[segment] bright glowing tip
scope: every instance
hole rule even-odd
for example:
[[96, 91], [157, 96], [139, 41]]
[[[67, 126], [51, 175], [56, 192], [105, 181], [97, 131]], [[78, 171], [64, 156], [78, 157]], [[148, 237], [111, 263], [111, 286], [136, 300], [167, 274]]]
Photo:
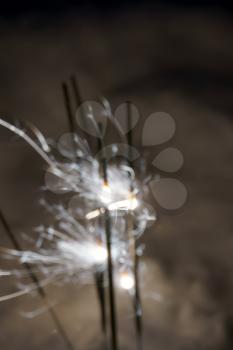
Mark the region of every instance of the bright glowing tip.
[[108, 208], [110, 211], [113, 210], [133, 210], [137, 208], [139, 204], [137, 198], [133, 197], [130, 198], [125, 200], [123, 200], [112, 203], [108, 206]]
[[95, 210], [90, 212], [86, 214], [86, 219], [89, 220], [93, 219], [97, 217], [101, 214], [101, 210], [97, 209]]
[[110, 203], [112, 201], [112, 197], [111, 190], [108, 184], [109, 183], [104, 182], [103, 187], [102, 185], [102, 190], [100, 194], [100, 198], [103, 203], [106, 204]]
[[109, 193], [110, 189], [108, 182], [105, 181], [103, 185], [103, 190], [108, 191]]
[[123, 289], [127, 290], [131, 290], [134, 286], [135, 284], [134, 279], [132, 274], [128, 272], [123, 272], [119, 277], [119, 286]]
[[130, 208], [128, 209], [132, 210], [136, 209], [138, 207], [139, 203], [138, 199], [134, 196], [131, 196], [133, 197], [129, 200], [130, 204]]
[[[139, 202], [137, 198], [133, 196], [128, 199], [123, 200], [114, 202], [109, 204], [107, 207], [109, 211], [121, 210], [125, 211], [130, 210], [134, 210], [139, 206]], [[99, 216], [104, 213], [104, 209], [102, 208], [91, 211], [85, 215], [87, 216], [85, 216], [87, 220], [91, 220]], [[104, 203], [103, 197], [102, 200]], [[106, 201], [107, 203], [107, 199], [106, 197]]]
[[101, 245], [102, 244], [97, 244], [95, 250], [93, 252], [94, 258], [96, 261], [100, 263], [106, 261], [107, 257], [107, 252], [106, 248]]

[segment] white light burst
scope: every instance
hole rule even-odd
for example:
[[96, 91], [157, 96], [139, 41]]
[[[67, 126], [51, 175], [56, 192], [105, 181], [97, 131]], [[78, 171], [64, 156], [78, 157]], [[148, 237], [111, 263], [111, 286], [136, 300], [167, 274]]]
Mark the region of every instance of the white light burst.
[[[111, 225], [112, 237], [112, 256], [115, 267], [125, 270], [131, 265], [132, 256], [131, 251], [131, 245], [132, 239], [136, 239], [142, 235], [149, 221], [155, 220], [155, 215], [152, 209], [142, 201], [143, 191], [144, 186], [135, 177], [134, 170], [124, 161], [117, 165], [109, 164], [107, 168], [107, 183], [102, 174], [102, 160], [93, 156], [86, 141], [76, 134], [69, 134], [63, 137], [57, 148], [53, 149], [47, 142], [45, 138], [35, 127], [29, 126], [22, 128], [9, 123], [6, 119], [0, 118], [0, 124], [21, 137], [45, 160], [48, 165], [45, 176], [46, 189], [56, 193], [70, 193], [70, 198], [67, 209], [62, 205], [48, 205], [44, 203], [56, 222], [55, 227], [47, 227], [41, 226], [37, 228], [38, 237], [35, 242], [34, 249], [26, 251], [3, 249], [4, 255], [15, 259], [22, 264], [29, 264], [43, 276], [42, 283], [73, 280], [83, 283], [89, 283], [96, 272], [105, 270], [108, 257], [105, 232], [104, 215], [107, 210], [113, 220]], [[134, 274], [124, 273], [120, 277], [119, 287], [128, 290], [134, 288]], [[1, 271], [0, 276], [8, 276], [13, 274], [19, 277], [24, 275], [21, 269], [14, 271]], [[128, 225], [127, 216], [131, 216], [132, 226]], [[26, 288], [27, 292], [31, 289]], [[12, 297], [17, 294], [13, 293]]]

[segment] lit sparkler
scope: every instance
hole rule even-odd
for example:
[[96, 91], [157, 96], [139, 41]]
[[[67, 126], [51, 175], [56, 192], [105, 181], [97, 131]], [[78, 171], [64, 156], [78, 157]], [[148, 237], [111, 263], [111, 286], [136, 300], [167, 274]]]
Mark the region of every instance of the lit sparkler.
[[[0, 118], [0, 124], [21, 137], [41, 156], [48, 166], [45, 177], [47, 189], [57, 193], [71, 193], [72, 197], [69, 203], [69, 211], [61, 205], [46, 206], [56, 220], [56, 227], [46, 227], [42, 226], [36, 229], [39, 234], [34, 250], [23, 251], [4, 249], [4, 254], [17, 260], [22, 264], [29, 264], [43, 275], [41, 285], [52, 282], [72, 280], [82, 283], [87, 283], [93, 280], [93, 275], [97, 275], [108, 267], [108, 278], [110, 285], [110, 297], [112, 317], [112, 336], [116, 338], [114, 302], [114, 277], [111, 269], [116, 266], [119, 282], [117, 286], [133, 293], [139, 303], [138, 295], [137, 266], [134, 273], [134, 258], [131, 251], [133, 246], [135, 256], [137, 256], [135, 240], [143, 234], [148, 222], [155, 219], [154, 213], [142, 200], [142, 185], [136, 180], [134, 171], [130, 165], [122, 164], [114, 165], [106, 163], [106, 159], [100, 160], [93, 156], [86, 141], [75, 133], [66, 135], [58, 145], [59, 157], [55, 155], [58, 150], [53, 150], [44, 137], [36, 128], [29, 125], [24, 129], [10, 123], [5, 118]], [[29, 286], [23, 291], [19, 291], [7, 296], [3, 296], [0, 300], [9, 299], [29, 292], [33, 288]], [[16, 275], [20, 276], [24, 274], [18, 269], [17, 273], [9, 271], [0, 271], [0, 276]], [[101, 131], [93, 115], [89, 116], [100, 136], [102, 141]], [[106, 113], [119, 131], [119, 125], [113, 119], [108, 109]], [[117, 340], [115, 339], [112, 344], [113, 350], [117, 349]], [[71, 119], [70, 119], [71, 129], [75, 129]], [[130, 226], [128, 220], [129, 214], [132, 221]]]
[[[93, 272], [104, 270], [106, 265], [107, 257], [107, 252], [103, 238], [103, 227], [91, 224], [84, 226], [74, 219], [62, 205], [56, 205], [50, 206], [46, 205], [53, 214], [55, 221], [54, 227], [39, 226], [35, 230], [37, 237], [35, 244], [34, 249], [21, 251], [22, 250], [1, 248], [1, 252], [7, 257], [15, 260], [22, 264], [28, 264], [43, 277], [41, 283], [68, 281], [78, 281], [81, 283], [91, 283], [93, 280]], [[119, 260], [125, 266], [128, 264], [126, 251], [127, 249], [127, 242], [122, 239], [124, 226], [116, 223], [112, 225], [113, 241], [113, 249], [112, 253], [114, 264], [118, 264]], [[8, 276], [12, 275], [20, 277], [26, 276], [24, 270], [19, 269], [11, 271], [1, 271], [1, 276]], [[12, 298], [9, 294], [8, 299]], [[121, 228], [121, 234], [118, 233]]]

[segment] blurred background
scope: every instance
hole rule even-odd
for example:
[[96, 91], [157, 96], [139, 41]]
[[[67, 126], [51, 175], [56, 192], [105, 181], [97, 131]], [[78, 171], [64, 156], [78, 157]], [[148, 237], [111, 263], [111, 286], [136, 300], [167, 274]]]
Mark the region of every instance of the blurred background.
[[[145, 350], [232, 350], [233, 346], [233, 218], [232, 202], [233, 178], [233, 104], [232, 100], [233, 50], [232, 4], [226, 1], [142, 1], [138, 0], [112, 1], [22, 1], [0, 2], [0, 114], [32, 122], [48, 137], [56, 139], [68, 129], [62, 94], [61, 83], [75, 73], [78, 79], [83, 99], [90, 99], [103, 94], [114, 108], [128, 99], [140, 109], [141, 117], [134, 133], [134, 144], [144, 152], [149, 165], [160, 150], [171, 144], [180, 149], [185, 159], [184, 167], [173, 176], [182, 181], [188, 189], [189, 199], [182, 209], [175, 213], [165, 212], [154, 202], [158, 215], [158, 221], [144, 234], [143, 241], [147, 246], [144, 258], [143, 302], [144, 310], [144, 338]], [[50, 220], [38, 203], [44, 183], [44, 164], [35, 153], [23, 142], [1, 129], [0, 134], [0, 208], [4, 213], [13, 232], [22, 245], [21, 232], [29, 234], [34, 226]], [[18, 350], [67, 349], [60, 332], [54, 324], [50, 314], [46, 311], [33, 318], [23, 317], [44, 306], [40, 297], [36, 293], [0, 304], [0, 349]], [[71, 283], [65, 286], [50, 286], [46, 290], [50, 300], [74, 349], [85, 350], [104, 349], [104, 343], [100, 332], [95, 288], [91, 286], [79, 286]], [[160, 147], [142, 147], [141, 137], [144, 123], [147, 117], [156, 110], [169, 113], [176, 120], [176, 134], [173, 139]], [[120, 340], [120, 350], [135, 350], [131, 301], [126, 294], [121, 293], [118, 297]], [[16, 290], [15, 280], [5, 279], [0, 280], [0, 296]], [[0, 246], [13, 248], [4, 228], [0, 226]], [[1, 260], [1, 270], [6, 262]]]

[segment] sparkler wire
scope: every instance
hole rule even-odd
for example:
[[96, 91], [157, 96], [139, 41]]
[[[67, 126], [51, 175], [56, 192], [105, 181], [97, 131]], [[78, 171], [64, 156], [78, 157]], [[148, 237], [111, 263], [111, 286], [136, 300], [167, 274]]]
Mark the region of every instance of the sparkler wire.
[[112, 257], [112, 247], [111, 226], [111, 221], [108, 209], [106, 209], [105, 212], [105, 220], [106, 240], [106, 244], [108, 255], [108, 272], [109, 292], [110, 314], [111, 328], [111, 332], [112, 350], [117, 350], [118, 348], [117, 333], [117, 326], [116, 313], [115, 302], [114, 281], [114, 275]]
[[76, 78], [73, 74], [70, 78], [71, 83], [75, 98], [76, 104], [76, 108], [77, 108], [81, 105], [82, 101], [81, 95], [80, 92]]
[[[33, 270], [29, 264], [25, 262], [23, 264], [28, 273], [28, 274], [32, 281], [35, 285], [35, 288], [40, 296], [53, 321], [55, 325], [55, 326], [63, 339], [65, 345], [68, 350], [74, 350], [74, 348], [69, 339], [54, 309], [48, 300], [45, 290], [39, 280], [37, 276], [33, 271]], [[0, 211], [0, 220], [12, 244], [16, 250], [21, 252], [23, 251], [20, 245], [15, 237], [13, 232], [10, 227], [2, 211]], [[16, 292], [14, 296], [19, 296], [24, 294], [28, 292], [28, 290], [27, 290], [22, 291]]]
[[[105, 225], [106, 243], [107, 253], [108, 251], [107, 264], [108, 279], [109, 287], [109, 294], [110, 314], [111, 336], [112, 350], [118, 350], [117, 329], [117, 322], [115, 302], [114, 279], [114, 274], [112, 256], [112, 246], [111, 223], [111, 219], [108, 208], [106, 208], [104, 213]], [[108, 185], [108, 180], [107, 169], [108, 165], [105, 156], [102, 160], [103, 175], [104, 185]], [[100, 147], [103, 147], [103, 140], [99, 138]], [[99, 123], [99, 128], [101, 131], [101, 126]]]
[[[103, 271], [98, 271], [100, 272], [96, 272], [96, 281], [97, 291], [99, 299], [101, 314], [101, 318], [102, 330], [105, 336], [105, 337], [107, 341], [107, 325], [106, 306], [106, 301], [104, 284], [105, 272]], [[97, 141], [97, 147], [98, 151], [101, 150], [102, 146], [102, 139], [98, 138]], [[101, 127], [99, 124], [99, 128], [101, 132]], [[101, 219], [101, 217], [99, 217], [99, 222]]]
[[51, 168], [54, 168], [54, 163], [44, 151], [22, 130], [18, 128], [4, 120], [5, 119], [0, 118], [0, 125], [1, 125], [19, 136], [25, 140], [43, 159], [49, 164]]
[[[64, 101], [65, 107], [67, 114], [69, 125], [70, 132], [74, 134], [76, 130], [75, 123], [73, 117], [73, 115], [71, 105], [71, 101], [69, 92], [68, 87], [66, 83], [62, 83], [62, 88]], [[74, 151], [76, 151], [76, 147], [75, 146]]]
[[104, 272], [102, 271], [96, 271], [95, 276], [96, 287], [98, 299], [99, 299], [101, 316], [101, 328], [106, 338], [107, 335], [107, 329], [106, 310], [105, 296], [104, 285]]
[[[101, 319], [101, 326], [103, 333], [106, 337], [107, 333], [106, 306], [105, 300], [104, 281], [104, 271], [95, 271], [94, 276], [98, 299], [99, 300]], [[71, 106], [71, 99], [67, 85], [63, 82], [63, 91], [64, 101], [67, 113], [67, 115], [69, 122], [70, 131], [75, 134], [76, 130], [76, 127], [74, 117], [72, 113]], [[70, 79], [73, 92], [75, 99], [76, 106], [75, 107], [76, 109], [81, 105], [82, 101], [81, 96], [75, 76], [71, 76]], [[82, 115], [84, 126], [85, 124], [85, 115]], [[76, 146], [74, 141], [74, 151], [76, 150]]]
[[[128, 241], [119, 243], [125, 244], [127, 250], [132, 261], [127, 261], [132, 268], [134, 279], [134, 286], [129, 288], [132, 292], [135, 317], [135, 322], [138, 350], [142, 350], [142, 310], [139, 287], [139, 276], [138, 272], [139, 260], [136, 241], [137, 237], [132, 212], [138, 205], [138, 200], [135, 195], [139, 192], [137, 184], [134, 180], [134, 172], [131, 161], [132, 137], [132, 113], [130, 103], [127, 103], [127, 112], [128, 132], [127, 139], [129, 147], [129, 151], [127, 164], [120, 167], [121, 172], [116, 172], [117, 168], [111, 167], [108, 163], [103, 140], [102, 124], [97, 122], [91, 108], [87, 115], [81, 115], [84, 119], [88, 117], [98, 136], [98, 149], [104, 151], [99, 162], [91, 156], [88, 159], [88, 150], [82, 151], [90, 162], [83, 170], [79, 163], [58, 163], [50, 153], [50, 149], [42, 135], [36, 129], [32, 129], [37, 138], [37, 142], [21, 129], [0, 118], [0, 125], [4, 126], [24, 139], [50, 166], [48, 170], [56, 176], [64, 181], [61, 187], [80, 194], [80, 199], [86, 190], [86, 201], [95, 201], [97, 196], [97, 204], [96, 209], [89, 212], [85, 215], [87, 220], [91, 220], [97, 217], [104, 222], [105, 230], [105, 238], [101, 241], [106, 243], [106, 275], [108, 282], [109, 322], [111, 341], [111, 350], [118, 350], [117, 321], [117, 317], [115, 301], [114, 274], [115, 250], [115, 233], [112, 221], [112, 211], [130, 211], [124, 215], [127, 225]], [[71, 97], [75, 96], [77, 107], [81, 101], [75, 78], [72, 76], [71, 81], [73, 92], [71, 95], [67, 83], [62, 83], [63, 94], [70, 130], [73, 134], [73, 143], [75, 155], [78, 160], [76, 146], [81, 144], [85, 148], [84, 141], [78, 137], [75, 117], [72, 111], [72, 101]], [[105, 285], [105, 273], [103, 269], [94, 271], [95, 280], [101, 311], [101, 322], [103, 331], [106, 337], [108, 324], [106, 314]], [[112, 182], [114, 189], [115, 179], [119, 175], [119, 182], [125, 185], [122, 192], [127, 199], [121, 197], [115, 196], [113, 202], [109, 201], [109, 194], [104, 192], [112, 187]], [[24, 264], [46, 305], [50, 306], [46, 300], [46, 295], [37, 277], [31, 267], [31, 260], [29, 265], [26, 260]], [[62, 221], [68, 213], [64, 212], [60, 218], [60, 227], [70, 234], [70, 229], [72, 234], [80, 230], [80, 235], [86, 236], [85, 230], [77, 223], [74, 224], [74, 232], [66, 223]], [[50, 312], [61, 334], [64, 334], [64, 340], [66, 336], [60, 324], [56, 319], [56, 315], [52, 308]], [[72, 249], [68, 246], [64, 245], [63, 238], [59, 236], [61, 240], [59, 248], [66, 248], [65, 251], [68, 257]], [[88, 177], [89, 181], [85, 181], [85, 173], [89, 168], [93, 173], [93, 177]], [[22, 251], [18, 243], [13, 234], [12, 243], [17, 250]], [[110, 109], [104, 105], [109, 118], [114, 122]], [[7, 224], [3, 217], [4, 226], [7, 228]], [[72, 216], [69, 220], [73, 223], [74, 217]], [[44, 256], [42, 251], [42, 255], [37, 255], [40, 259]], [[79, 177], [84, 169], [84, 176]], [[67, 337], [67, 348], [70, 343]], [[73, 349], [71, 344], [69, 350]], [[102, 184], [103, 188], [98, 189]], [[123, 238], [119, 236], [120, 241]]]
[[[134, 288], [133, 302], [135, 318], [135, 323], [137, 338], [137, 344], [138, 350], [142, 350], [143, 348], [142, 335], [142, 307], [140, 295], [140, 291], [139, 274], [138, 272], [139, 268], [139, 257], [137, 253], [137, 245], [136, 238], [132, 236], [133, 244], [133, 251], [134, 269], [133, 269], [135, 285]], [[133, 139], [132, 134], [132, 122], [131, 103], [127, 101], [126, 105], [127, 111], [127, 118], [128, 130], [127, 138], [129, 147], [129, 152], [131, 152]], [[132, 169], [133, 167], [131, 161], [130, 163], [131, 155], [132, 154], [129, 154], [129, 165]], [[133, 192], [133, 187], [131, 181], [131, 192]]]

